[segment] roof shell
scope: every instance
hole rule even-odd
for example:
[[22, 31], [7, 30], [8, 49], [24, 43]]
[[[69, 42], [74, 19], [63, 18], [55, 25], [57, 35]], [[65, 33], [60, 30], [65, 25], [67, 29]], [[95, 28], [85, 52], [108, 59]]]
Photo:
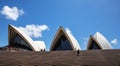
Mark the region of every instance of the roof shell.
[[96, 33], [94, 36], [91, 36], [88, 42], [87, 48], [88, 50], [91, 45], [91, 42], [94, 40], [98, 45], [101, 49], [112, 49], [112, 47], [110, 43], [108, 41], [101, 33], [97, 32]]
[[[10, 29], [14, 30], [18, 35], [21, 36], [27, 43], [31, 48], [34, 51], [40, 51], [43, 48], [45, 49], [45, 45], [40, 43], [40, 42], [37, 41], [37, 42], [32, 40], [30, 37], [25, 33], [23, 31], [18, 28], [12, 25], [9, 25], [9, 38], [8, 39], [9, 39], [9, 42], [10, 42], [10, 40], [12, 38], [12, 36], [10, 36], [11, 34], [10, 34]], [[9, 44], [10, 44], [10, 43]]]
[[71, 33], [66, 30], [64, 30], [64, 29], [61, 25], [55, 35], [50, 47], [51, 52], [54, 47], [57, 41], [60, 37], [60, 36], [64, 34], [70, 43], [72, 47], [73, 50], [81, 50], [81, 49], [79, 45], [79, 44], [75, 38]]

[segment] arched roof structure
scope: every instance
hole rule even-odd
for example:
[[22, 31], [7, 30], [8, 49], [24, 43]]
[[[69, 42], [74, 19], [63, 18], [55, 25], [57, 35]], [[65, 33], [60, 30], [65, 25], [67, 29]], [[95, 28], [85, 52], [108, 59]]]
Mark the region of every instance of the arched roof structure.
[[56, 43], [57, 45], [57, 42], [60, 38], [62, 36], [66, 37], [66, 38], [70, 44], [70, 45], [72, 48], [72, 50], [81, 50], [81, 49], [77, 41], [73, 35], [69, 32], [66, 30], [64, 30], [64, 29], [61, 25], [55, 35], [50, 47], [50, 51], [56, 51], [54, 50]]
[[112, 49], [112, 47], [110, 43], [108, 41], [101, 33], [97, 32], [96, 33], [94, 36], [90, 36], [87, 46], [87, 50], [89, 50], [94, 47], [92, 45], [93, 43], [93, 41], [95, 45], [98, 46], [99, 49]]
[[8, 34], [9, 38], [8, 36], [9, 45], [12, 45], [14, 40], [16, 36], [17, 35], [18, 35], [26, 42], [27, 46], [29, 46], [32, 50], [33, 51], [40, 51], [42, 48], [42, 50], [45, 49], [45, 44], [43, 42], [37, 41], [33, 41], [28, 35], [18, 28], [12, 25], [9, 25], [8, 27], [9, 31], [8, 29]]

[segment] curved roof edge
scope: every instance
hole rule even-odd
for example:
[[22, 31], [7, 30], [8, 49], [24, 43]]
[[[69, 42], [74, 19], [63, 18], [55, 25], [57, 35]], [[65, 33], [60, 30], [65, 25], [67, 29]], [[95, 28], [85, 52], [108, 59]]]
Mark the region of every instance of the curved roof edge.
[[91, 47], [91, 42], [94, 41], [96, 42], [101, 49], [112, 49], [112, 47], [110, 43], [108, 41], [101, 33], [97, 32], [96, 33], [95, 35], [90, 37], [87, 45], [87, 50], [89, 50], [90, 45]]
[[[36, 42], [35, 42], [26, 34], [21, 30], [14, 26], [9, 24], [9, 30], [12, 28], [15, 32], [19, 34], [29, 45], [31, 48], [32, 49], [34, 50], [32, 51], [40, 51], [41, 48], [40, 47], [38, 48], [39, 45], [37, 41], [37, 45], [36, 43], [35, 45]], [[9, 36], [9, 42], [10, 40], [11, 36], [10, 38]], [[39, 43], [40, 43], [40, 42], [39, 41]]]
[[71, 45], [73, 50], [79, 50], [77, 49], [81, 50], [81, 49], [78, 42], [77, 41], [73, 35], [65, 30], [64, 29], [62, 26], [60, 26], [55, 35], [53, 40], [52, 41], [50, 48], [50, 50], [51, 52], [54, 47], [57, 39], [58, 40], [59, 39], [61, 32], [60, 34], [61, 30], [63, 33], [67, 38]]

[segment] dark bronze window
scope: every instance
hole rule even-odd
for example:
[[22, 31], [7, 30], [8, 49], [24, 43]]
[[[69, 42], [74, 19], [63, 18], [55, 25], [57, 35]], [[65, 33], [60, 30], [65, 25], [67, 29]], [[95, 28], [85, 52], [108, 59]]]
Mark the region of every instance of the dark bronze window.
[[101, 49], [95, 41], [92, 41], [92, 43], [89, 49], [91, 50], [100, 49]]
[[18, 48], [22, 48], [28, 50], [32, 50], [29, 45], [28, 45], [24, 39], [22, 39], [19, 35], [15, 35], [17, 36], [13, 39], [15, 40], [13, 41], [11, 46]]
[[58, 41], [56, 43], [54, 49], [53, 47], [53, 51], [68, 50], [72, 50], [72, 47], [70, 43], [67, 38], [63, 35], [58, 39]]

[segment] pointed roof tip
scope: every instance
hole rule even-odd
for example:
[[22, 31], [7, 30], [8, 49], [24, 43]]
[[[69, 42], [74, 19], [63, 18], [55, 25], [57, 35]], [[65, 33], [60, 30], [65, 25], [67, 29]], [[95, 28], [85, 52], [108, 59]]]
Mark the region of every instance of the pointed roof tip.
[[10, 24], [8, 24], [8, 28], [11, 27], [16, 27], [14, 25]]
[[93, 35], [90, 35], [90, 37], [93, 37]]
[[100, 32], [96, 32], [94, 35], [94, 37], [98, 38], [96, 37], [98, 36], [103, 36]]
[[12, 25], [10, 24], [8, 24], [8, 27]]
[[63, 26], [61, 26], [59, 27], [57, 32], [63, 30], [61, 31], [65, 31], [65, 30]]
[[10, 28], [14, 28], [16, 27], [11, 24], [8, 24], [8, 29]]
[[64, 27], [60, 25], [60, 28], [62, 28]]
[[96, 32], [95, 34], [102, 34], [100, 32]]
[[14, 26], [12, 24], [8, 24], [10, 26]]
[[101, 32], [97, 32], [95, 33], [99, 33]]
[[60, 26], [59, 29], [62, 29], [60, 28], [64, 29], [63, 26]]

